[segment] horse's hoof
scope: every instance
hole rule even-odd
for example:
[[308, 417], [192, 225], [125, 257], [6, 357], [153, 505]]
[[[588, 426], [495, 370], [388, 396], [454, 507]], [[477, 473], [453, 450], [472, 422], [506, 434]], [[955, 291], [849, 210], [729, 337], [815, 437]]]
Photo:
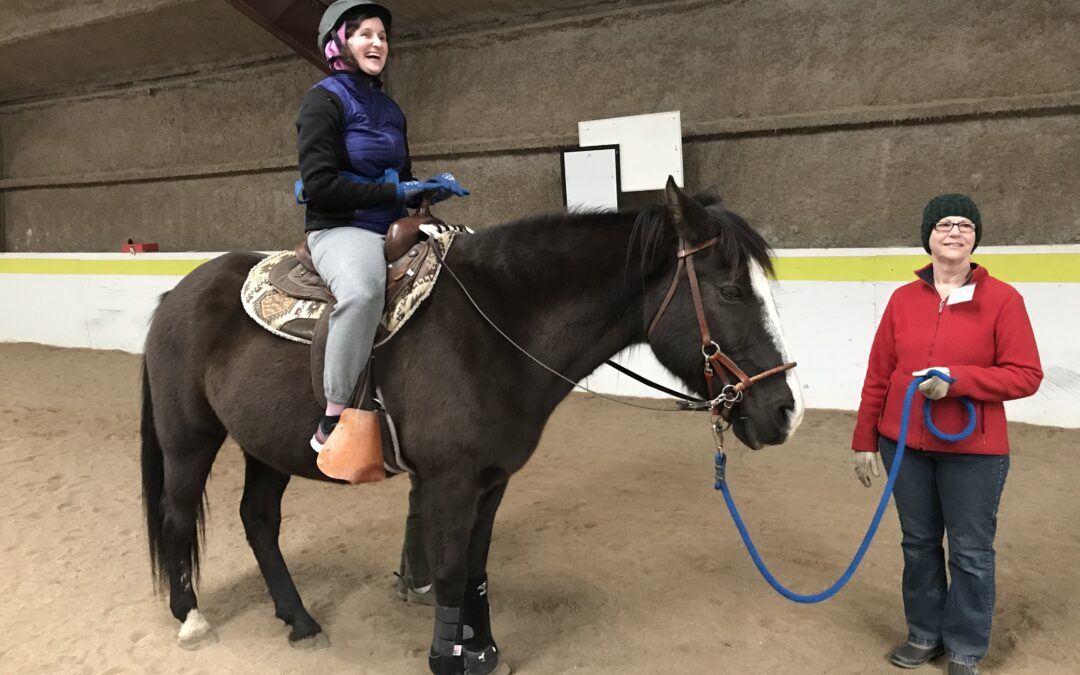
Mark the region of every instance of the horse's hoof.
[[[512, 671], [508, 663], [502, 660], [501, 659], [499, 663], [494, 670], [488, 672], [486, 675], [510, 675]], [[468, 675], [472, 673], [472, 671], [467, 671]]]
[[217, 642], [218, 638], [216, 633], [202, 616], [197, 609], [191, 609], [177, 635], [177, 642], [180, 647], [189, 650], [197, 650]]
[[324, 633], [320, 632], [297, 640], [290, 639], [289, 644], [295, 649], [307, 651], [316, 651], [330, 647], [330, 641]]
[[481, 651], [477, 652], [464, 648], [465, 675], [509, 675], [511, 669], [505, 658], [494, 645], [490, 645]]
[[494, 669], [490, 671], [484, 671], [466, 670], [466, 675], [491, 675], [510, 675], [512, 671], [509, 665], [504, 661], [500, 660]]

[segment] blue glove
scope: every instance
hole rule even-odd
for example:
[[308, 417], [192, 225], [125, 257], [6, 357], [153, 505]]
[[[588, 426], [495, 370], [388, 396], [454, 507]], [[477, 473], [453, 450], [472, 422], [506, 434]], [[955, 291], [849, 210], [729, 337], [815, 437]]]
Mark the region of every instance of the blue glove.
[[[437, 193], [431, 198], [431, 203], [436, 203], [447, 199], [453, 196], [466, 196], [470, 194], [469, 190], [458, 183], [452, 173], [447, 172], [432, 178], [424, 182], [425, 189], [435, 189]], [[429, 186], [435, 186], [431, 188]]]
[[445, 200], [453, 196], [464, 196], [469, 195], [469, 191], [458, 183], [452, 174], [445, 173], [425, 181], [409, 181], [397, 184], [397, 199], [399, 203], [407, 204], [413, 202], [420, 194], [425, 192], [432, 193], [430, 199], [432, 204]]
[[425, 190], [438, 189], [429, 186], [424, 182], [414, 180], [398, 183], [396, 186], [396, 195], [398, 204], [406, 204], [413, 201], [416, 198]]

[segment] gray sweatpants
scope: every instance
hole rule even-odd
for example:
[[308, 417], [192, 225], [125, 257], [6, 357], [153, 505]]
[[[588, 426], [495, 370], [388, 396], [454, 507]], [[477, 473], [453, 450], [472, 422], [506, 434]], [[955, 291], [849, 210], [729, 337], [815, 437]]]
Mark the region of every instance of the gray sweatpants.
[[328, 401], [339, 404], [347, 403], [356, 387], [361, 372], [369, 357], [383, 309], [386, 268], [384, 257], [384, 236], [356, 227], [345, 226], [308, 232], [307, 239], [315, 267], [338, 302], [330, 317], [324, 369], [324, 392]]

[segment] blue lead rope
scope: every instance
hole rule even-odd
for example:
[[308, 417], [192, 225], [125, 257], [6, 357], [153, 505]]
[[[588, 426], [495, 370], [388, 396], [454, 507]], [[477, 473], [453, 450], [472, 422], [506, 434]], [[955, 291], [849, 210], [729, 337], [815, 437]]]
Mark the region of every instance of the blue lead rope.
[[[726, 458], [723, 452], [718, 451], [715, 458], [716, 472], [715, 488], [722, 491], [725, 501], [743, 541], [755, 565], [764, 578], [778, 593], [795, 602], [810, 604], [820, 602], [833, 596], [848, 582], [861, 562], [877, 530], [888, 501], [891, 496], [905, 450], [911, 408], [915, 392], [921, 382], [935, 375], [951, 384], [955, 379], [938, 370], [930, 370], [927, 374], [913, 379], [906, 392], [903, 406], [897, 450], [888, 475], [888, 479], [874, 516], [859, 548], [850, 564], [843, 574], [832, 586], [817, 594], [807, 595], [795, 593], [783, 586], [769, 571], [762, 560], [736, 507], [725, 478]], [[968, 397], [962, 397], [969, 416], [966, 428], [957, 434], [947, 434], [937, 429], [931, 421], [931, 402], [928, 398], [924, 404], [924, 418], [927, 428], [939, 439], [954, 442], [964, 439], [973, 432], [976, 422], [976, 413], [974, 405]]]

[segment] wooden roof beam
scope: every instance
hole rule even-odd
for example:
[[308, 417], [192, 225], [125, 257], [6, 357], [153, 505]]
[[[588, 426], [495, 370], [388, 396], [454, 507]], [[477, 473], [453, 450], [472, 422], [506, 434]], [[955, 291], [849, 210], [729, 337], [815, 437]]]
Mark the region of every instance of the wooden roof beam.
[[323, 11], [329, 3], [322, 0], [225, 0], [232, 6], [287, 45], [300, 55], [325, 72], [329, 72], [328, 66], [316, 46], [318, 23]]

